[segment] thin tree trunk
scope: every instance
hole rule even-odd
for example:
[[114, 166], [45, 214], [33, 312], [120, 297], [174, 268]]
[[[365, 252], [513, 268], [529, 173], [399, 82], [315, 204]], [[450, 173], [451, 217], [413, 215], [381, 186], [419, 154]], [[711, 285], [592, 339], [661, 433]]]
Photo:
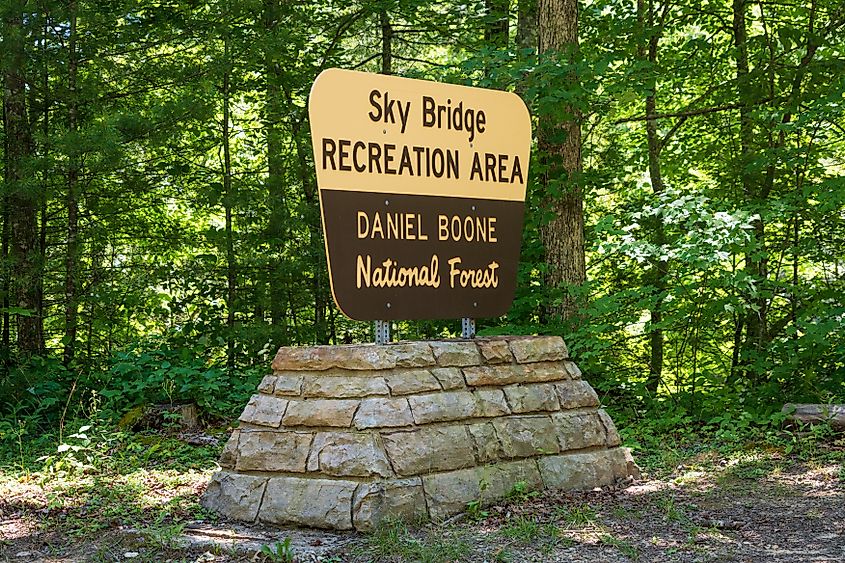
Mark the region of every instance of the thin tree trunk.
[[[105, 274], [100, 270], [105, 261], [105, 249], [100, 247], [102, 242], [93, 241], [88, 245], [90, 249], [88, 283], [86, 290], [88, 294], [96, 294], [99, 284], [103, 281]], [[95, 332], [94, 328], [97, 300], [93, 299], [88, 299], [83, 310], [87, 310], [87, 318], [85, 318], [85, 361], [88, 365], [92, 362], [93, 358]], [[80, 345], [78, 352], [82, 350]], [[80, 314], [80, 319], [84, 316]], [[80, 325], [82, 321], [78, 321]]]
[[[666, 280], [668, 273], [668, 262], [660, 256], [652, 260], [651, 270], [651, 281], [654, 288], [655, 302], [650, 311], [649, 341], [650, 345], [649, 376], [648, 389], [654, 393], [662, 377], [664, 350], [664, 336], [661, 324], [663, 320], [662, 306], [666, 289]], [[647, 127], [650, 178], [653, 193], [658, 197], [664, 190], [660, 160], [660, 149], [657, 137], [657, 126], [655, 120], [648, 120]], [[657, 248], [662, 248], [666, 243], [665, 227], [662, 216], [658, 215], [654, 220], [654, 241]], [[653, 112], [655, 108], [654, 95], [647, 97], [646, 104], [647, 112]]]
[[26, 59], [23, 24], [23, 4], [19, 0], [8, 12], [4, 22], [3, 45], [7, 60], [4, 82], [5, 89], [4, 108], [4, 129], [7, 141], [7, 177], [10, 190], [9, 198], [11, 283], [10, 292], [14, 294], [14, 305], [28, 312], [23, 314], [17, 314], [17, 342], [19, 351], [25, 355], [37, 354], [43, 351], [43, 321], [39, 314], [39, 288], [41, 283], [37, 223], [39, 197], [21, 185], [26, 175], [25, 169], [33, 151], [32, 138], [26, 103]]
[[742, 336], [744, 328], [744, 316], [734, 313], [733, 317], [734, 325], [734, 330], [730, 373], [728, 383], [735, 384], [741, 374], [741, 360], [740, 355], [742, 347]]
[[[649, 375], [646, 387], [652, 394], [656, 393], [662, 377], [664, 358], [664, 334], [661, 325], [663, 319], [662, 308], [668, 270], [668, 262], [659, 256], [651, 261], [650, 281], [654, 288], [655, 302], [650, 311], [649, 336]], [[658, 198], [664, 190], [660, 157], [663, 146], [658, 131], [657, 118], [651, 117], [646, 122], [649, 175], [653, 194]], [[646, 58], [652, 69], [656, 67], [658, 48], [662, 32], [663, 21], [656, 22], [657, 9], [654, 4], [653, 0], [649, 0], [644, 9], [642, 2], [638, 2], [638, 10], [642, 13], [645, 8], [645, 19], [649, 28]], [[655, 245], [661, 249], [666, 242], [665, 227], [662, 216], [658, 215], [654, 220], [652, 226]], [[656, 79], [655, 85], [645, 98], [646, 116], [656, 116]]]
[[[68, 217], [67, 230], [67, 242], [65, 262], [65, 327], [63, 361], [66, 366], [74, 360], [77, 335], [77, 295], [78, 239], [78, 203], [79, 173], [78, 160], [76, 154], [70, 154], [69, 159], [67, 177], [67, 197], [66, 201]], [[73, 138], [77, 132], [78, 120], [77, 75], [78, 67], [77, 44], [77, 2], [74, 0], [69, 3], [70, 22], [68, 78], [69, 101], [68, 112], [68, 125], [69, 133]]]
[[393, 32], [388, 13], [385, 8], [379, 12], [380, 18], [382, 46], [381, 61], [381, 74], [392, 74], [392, 42]]
[[485, 42], [487, 46], [499, 49], [503, 49], [507, 47], [508, 43], [509, 29], [509, 0], [485, 0], [485, 5], [488, 21], [485, 27]]
[[[11, 270], [9, 262], [10, 225], [10, 199], [8, 193], [4, 190], [2, 205], [2, 218], [3, 222], [2, 235], [2, 269], [3, 282], [2, 291], [3, 296], [2, 303], [3, 310], [2, 317], [2, 341], [3, 349], [8, 351], [10, 347], [10, 316], [9, 312], [10, 302], [10, 284]], [[4, 136], [3, 140], [4, 146], [4, 183], [8, 186], [10, 180], [9, 175], [9, 149], [8, 136], [4, 128]], [[3, 123], [5, 128], [6, 121], [5, 87], [3, 93]]]
[[[94, 332], [93, 328], [96, 302], [91, 298], [88, 302], [88, 314], [86, 330], [86, 349], [85, 351], [86, 363], [90, 364], [93, 356], [93, 344]], [[92, 260], [91, 269], [93, 278], [97, 277], [96, 269], [98, 265], [96, 262], [96, 254], [92, 250]], [[92, 286], [97, 283], [96, 279], [92, 284]]]
[[[42, 195], [39, 199], [38, 240], [38, 260], [40, 275], [37, 282], [36, 317], [40, 319], [42, 324], [41, 331], [42, 349], [44, 349], [44, 342], [43, 321], [46, 317], [45, 308], [43, 273], [43, 268], [47, 261], [48, 197], [49, 189], [45, 173], [40, 187]], [[33, 157], [43, 157], [42, 172], [48, 165], [46, 156], [48, 143], [48, 131], [49, 122], [46, 115], [47, 91], [45, 87], [43, 95], [42, 111], [43, 123], [42, 134], [44, 134], [43, 149], [38, 149], [38, 144], [33, 138]], [[28, 88], [29, 98], [30, 128], [34, 131], [36, 127], [35, 111], [39, 107], [38, 88]], [[44, 82], [46, 85], [47, 53], [47, 41], [48, 29], [45, 12], [41, 27], [41, 53], [45, 74]], [[32, 178], [36, 176], [33, 171]]]
[[532, 49], [536, 51], [538, 48], [538, 23], [537, 0], [518, 0], [517, 19], [516, 46], [521, 49]]
[[222, 133], [223, 155], [223, 203], [225, 214], [225, 230], [227, 286], [226, 300], [227, 312], [227, 366], [231, 371], [235, 366], [235, 330], [236, 266], [234, 248], [233, 219], [233, 204], [232, 175], [230, 145], [230, 57], [229, 22], [227, 17], [224, 41], [224, 65], [222, 91], [223, 101]]
[[[761, 191], [753, 171], [749, 171], [748, 166], [754, 155], [753, 143], [754, 135], [750, 104], [753, 99], [753, 95], [748, 58], [746, 15], [747, 0], [733, 0], [733, 26], [734, 44], [736, 51], [736, 71], [738, 94], [740, 102], [740, 144], [741, 158], [740, 163], [742, 184], [746, 201], [754, 206], [758, 216], [752, 223], [752, 247], [745, 257], [745, 270], [751, 279], [760, 284], [767, 278], [767, 261], [765, 257], [765, 228], [759, 207]], [[744, 321], [745, 334], [740, 361], [746, 373], [753, 356], [760, 351], [766, 338], [767, 299], [759, 292], [762, 288], [758, 286], [758, 296], [751, 296], [749, 310]]]
[[[297, 155], [298, 163], [297, 169], [303, 190], [303, 194], [308, 210], [306, 217], [309, 227], [309, 240], [310, 256], [314, 258], [311, 290], [314, 297], [314, 314], [315, 342], [319, 344], [327, 343], [326, 319], [327, 297], [326, 288], [322, 278], [326, 262], [320, 259], [323, 247], [321, 236], [318, 196], [316, 183], [313, 173], [313, 167], [309, 161], [307, 153], [302, 141], [301, 134], [303, 127], [307, 127], [307, 122], [304, 118], [292, 120], [291, 131]], [[289, 90], [285, 90], [287, 102], [293, 107], [292, 94]]]
[[[267, 140], [267, 157], [268, 167], [267, 186], [270, 203], [270, 214], [268, 226], [268, 233], [280, 250], [288, 243], [287, 225], [288, 217], [284, 177], [283, 136], [278, 126], [281, 114], [281, 90], [282, 70], [271, 45], [265, 53], [266, 80], [265, 93], [265, 128]], [[268, 292], [270, 303], [270, 317], [274, 330], [274, 336], [280, 345], [288, 343], [287, 320], [285, 313], [284, 266], [280, 260], [275, 260], [269, 268], [270, 274]], [[281, 22], [281, 5], [279, 0], [265, 0], [265, 28], [268, 38], [272, 37]]]
[[[543, 117], [537, 134], [540, 151], [548, 160], [548, 169], [542, 181], [546, 198], [544, 207], [552, 213], [552, 219], [540, 228], [549, 270], [546, 281], [548, 287], [562, 292], [561, 301], [547, 304], [547, 313], [553, 317], [558, 316], [565, 320], [578, 317], [579, 304], [569, 291], [571, 287], [582, 285], [586, 281], [584, 236], [583, 193], [578, 179], [581, 169], [581, 132], [577, 107], [563, 107], [564, 116]], [[578, 46], [578, 27], [577, 0], [539, 0], [539, 52], [544, 53], [559, 51], [573, 58]], [[563, 132], [565, 139], [559, 142], [554, 139]], [[576, 83], [578, 77], [570, 76], [570, 84]]]

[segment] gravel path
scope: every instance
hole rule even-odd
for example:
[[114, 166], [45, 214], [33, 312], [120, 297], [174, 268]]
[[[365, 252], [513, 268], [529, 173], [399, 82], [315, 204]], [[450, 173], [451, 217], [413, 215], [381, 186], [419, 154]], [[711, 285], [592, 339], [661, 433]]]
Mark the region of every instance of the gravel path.
[[626, 487], [573, 494], [517, 492], [513, 500], [437, 525], [387, 527], [373, 535], [327, 533], [318, 531], [282, 530], [225, 523], [194, 523], [157, 542], [133, 529], [111, 529], [92, 538], [76, 539], [39, 527], [31, 512], [9, 512], [0, 498], [0, 561], [74, 562], [79, 561], [183, 561], [226, 562], [275, 560], [259, 553], [263, 545], [278, 548], [287, 537], [296, 561], [358, 562], [371, 561], [564, 562], [581, 563], [637, 561], [658, 562], [845, 562], [845, 467], [839, 462], [803, 462], [781, 460], [778, 455], [721, 461], [711, 458], [702, 465], [680, 466], [674, 472], [659, 479], [648, 479]]

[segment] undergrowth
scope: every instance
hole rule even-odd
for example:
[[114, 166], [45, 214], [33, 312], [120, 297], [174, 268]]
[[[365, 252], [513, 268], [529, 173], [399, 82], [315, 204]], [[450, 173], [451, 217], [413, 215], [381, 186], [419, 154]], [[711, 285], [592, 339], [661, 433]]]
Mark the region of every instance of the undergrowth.
[[4, 440], [0, 449], [0, 498], [4, 498], [3, 508], [19, 514], [39, 531], [59, 533], [69, 538], [96, 538], [99, 534], [119, 527], [135, 529], [148, 543], [162, 549], [170, 548], [188, 520], [215, 518], [198, 504], [199, 492], [205, 485], [222, 448], [220, 444], [190, 445], [172, 435], [157, 433], [132, 433], [101, 422], [96, 424], [72, 425], [77, 429], [60, 443], [45, 438], [27, 442], [21, 450], [16, 440]]
[[661, 412], [654, 410], [634, 415], [630, 409], [606, 407], [619, 430], [624, 446], [631, 448], [638, 465], [653, 477], [661, 477], [676, 470], [679, 465], [708, 452], [722, 458], [742, 456], [744, 452], [757, 451], [777, 452], [781, 455], [800, 461], [812, 459], [819, 461], [835, 461], [844, 456], [837, 445], [843, 443], [842, 434], [837, 435], [829, 424], [786, 426], [786, 414], [780, 412], [757, 415], [740, 409], [732, 410], [727, 409], [720, 415], [705, 421], [697, 419], [682, 408]]

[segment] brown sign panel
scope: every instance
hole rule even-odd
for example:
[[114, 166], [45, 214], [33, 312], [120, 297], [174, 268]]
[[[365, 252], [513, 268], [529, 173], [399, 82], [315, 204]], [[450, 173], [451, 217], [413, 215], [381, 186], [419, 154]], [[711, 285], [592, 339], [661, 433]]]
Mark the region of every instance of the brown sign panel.
[[359, 320], [385, 320], [499, 316], [506, 312], [514, 296], [520, 245], [531, 134], [529, 115], [521, 99], [510, 93], [333, 69], [321, 73], [312, 88], [309, 107], [314, 153], [332, 291], [336, 304], [346, 315]]

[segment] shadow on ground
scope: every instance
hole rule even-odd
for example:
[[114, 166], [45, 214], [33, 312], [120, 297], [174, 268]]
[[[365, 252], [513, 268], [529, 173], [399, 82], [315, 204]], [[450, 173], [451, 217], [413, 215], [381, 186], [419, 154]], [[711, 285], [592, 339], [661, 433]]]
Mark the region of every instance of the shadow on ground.
[[[218, 561], [222, 562], [280, 560], [288, 553], [297, 561], [437, 561], [590, 562], [652, 561], [821, 562], [845, 561], [845, 467], [840, 457], [819, 462], [786, 458], [778, 452], [741, 454], [726, 460], [710, 451], [688, 461], [663, 477], [648, 479], [630, 486], [575, 493], [523, 491], [516, 487], [511, 501], [471, 512], [445, 523], [410, 526], [394, 523], [368, 535], [301, 530], [285, 530], [217, 521], [198, 507], [197, 501], [211, 472], [124, 476], [113, 481], [94, 477], [71, 485], [0, 482], [0, 561]], [[270, 548], [276, 556], [265, 555]]]

